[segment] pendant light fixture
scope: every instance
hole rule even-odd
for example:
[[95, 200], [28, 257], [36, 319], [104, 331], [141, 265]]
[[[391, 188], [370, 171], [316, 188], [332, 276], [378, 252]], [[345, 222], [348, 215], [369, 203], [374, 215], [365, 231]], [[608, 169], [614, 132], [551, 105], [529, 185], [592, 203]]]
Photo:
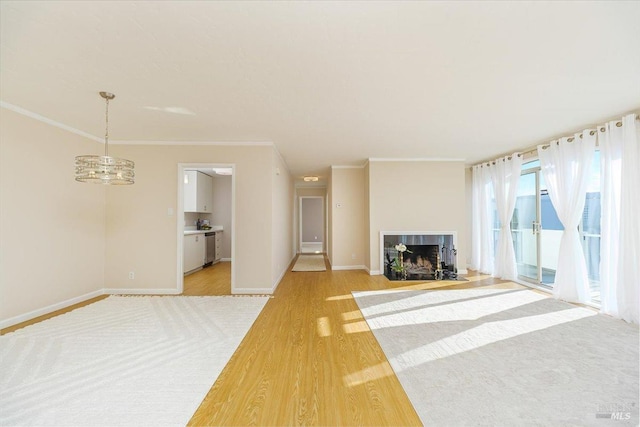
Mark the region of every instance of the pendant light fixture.
[[100, 96], [106, 100], [106, 121], [105, 144], [105, 156], [91, 155], [76, 156], [75, 161], [75, 181], [112, 185], [129, 185], [134, 183], [134, 162], [129, 160], [111, 157], [108, 153], [109, 123], [109, 117], [108, 113], [109, 101], [115, 98], [114, 94], [106, 92], [99, 92]]

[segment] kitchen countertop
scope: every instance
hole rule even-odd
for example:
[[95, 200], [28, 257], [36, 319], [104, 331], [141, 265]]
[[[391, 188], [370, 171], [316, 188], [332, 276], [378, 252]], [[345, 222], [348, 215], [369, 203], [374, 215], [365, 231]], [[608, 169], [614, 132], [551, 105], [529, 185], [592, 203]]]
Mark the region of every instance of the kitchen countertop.
[[223, 227], [221, 226], [211, 226], [213, 227], [209, 230], [194, 230], [196, 229], [190, 230], [184, 230], [184, 235], [203, 234], [213, 232], [219, 232], [223, 231]]

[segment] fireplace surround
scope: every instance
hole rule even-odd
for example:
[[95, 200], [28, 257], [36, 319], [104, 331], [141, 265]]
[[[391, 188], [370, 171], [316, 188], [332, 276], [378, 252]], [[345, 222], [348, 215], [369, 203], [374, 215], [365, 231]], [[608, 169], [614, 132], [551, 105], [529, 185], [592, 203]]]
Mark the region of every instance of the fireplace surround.
[[380, 231], [380, 265], [382, 274], [393, 280], [394, 276], [391, 266], [394, 259], [398, 258], [398, 252], [394, 247], [401, 243], [407, 246], [408, 251], [403, 254], [403, 262], [407, 279], [420, 280], [435, 280], [445, 278], [455, 278], [458, 271], [457, 248], [457, 232], [453, 231]]

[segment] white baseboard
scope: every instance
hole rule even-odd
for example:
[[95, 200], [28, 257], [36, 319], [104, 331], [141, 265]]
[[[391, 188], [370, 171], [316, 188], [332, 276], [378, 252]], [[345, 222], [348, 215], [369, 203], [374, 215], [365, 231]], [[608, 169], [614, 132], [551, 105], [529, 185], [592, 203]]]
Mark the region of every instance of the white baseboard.
[[464, 274], [464, 275], [468, 274], [468, 270], [466, 268], [464, 269], [458, 269], [458, 274]]
[[176, 289], [169, 288], [155, 289], [140, 289], [132, 288], [128, 289], [112, 288], [107, 288], [103, 290], [103, 294], [116, 295], [177, 295], [181, 293]]
[[350, 266], [331, 266], [331, 269], [334, 270], [367, 270], [366, 266], [362, 265], [352, 265]]
[[222, 258], [221, 257], [220, 262], [231, 262], [232, 259], [230, 258]]
[[369, 273], [371, 276], [377, 275], [381, 275], [382, 273], [378, 270], [370, 270]]
[[102, 295], [105, 292], [101, 289], [89, 293], [54, 304], [20, 315], [0, 321], [0, 329], [6, 328], [17, 324], [31, 320], [37, 317], [49, 314], [55, 311], [63, 309], [75, 304], [77, 304]]
[[236, 288], [232, 290], [232, 294], [238, 294], [247, 295], [256, 294], [263, 295], [267, 294], [269, 295], [273, 294], [275, 288]]
[[272, 285], [272, 291], [268, 293], [272, 294], [278, 286], [281, 281], [286, 273], [289, 271], [289, 267], [291, 267], [291, 264], [295, 258], [297, 254], [293, 254], [293, 255], [277, 279], [276, 279]]

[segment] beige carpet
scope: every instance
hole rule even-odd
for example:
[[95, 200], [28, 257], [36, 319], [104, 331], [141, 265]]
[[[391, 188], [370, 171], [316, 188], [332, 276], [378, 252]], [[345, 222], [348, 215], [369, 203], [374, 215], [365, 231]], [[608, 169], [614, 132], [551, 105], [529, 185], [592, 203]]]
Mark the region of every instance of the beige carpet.
[[111, 297], [0, 337], [0, 426], [185, 426], [267, 302], [268, 297]]
[[[638, 426], [639, 369], [638, 327], [588, 309], [562, 302], [528, 290], [466, 289], [434, 291], [380, 291], [352, 292], [358, 305], [424, 425], [441, 426]], [[388, 371], [382, 368], [357, 372], [345, 379], [348, 384], [358, 385]]]
[[322, 271], [326, 271], [324, 259], [324, 255], [300, 255], [291, 271], [298, 272], [305, 272]]

